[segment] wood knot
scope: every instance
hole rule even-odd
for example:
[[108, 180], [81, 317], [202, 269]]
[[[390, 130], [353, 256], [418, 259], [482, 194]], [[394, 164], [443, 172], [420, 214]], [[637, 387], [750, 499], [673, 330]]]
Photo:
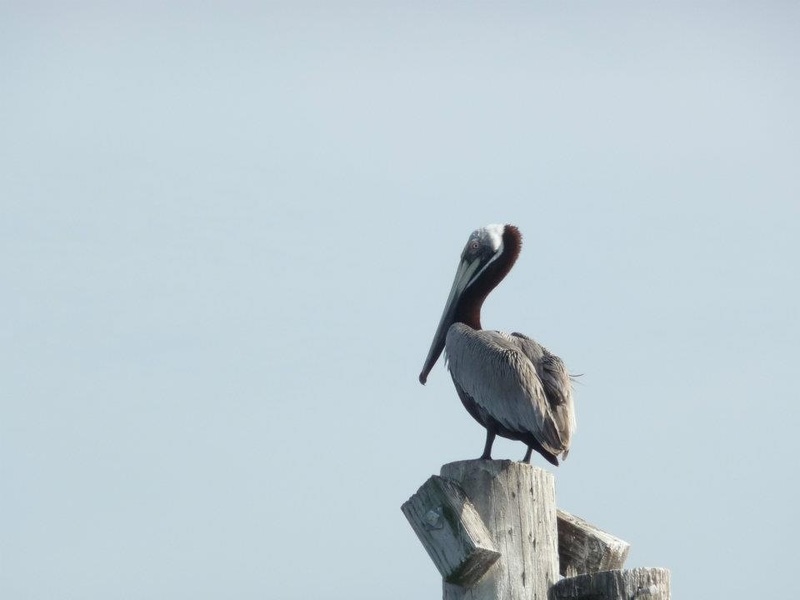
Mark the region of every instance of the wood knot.
[[443, 506], [438, 507], [430, 510], [424, 515], [423, 522], [423, 526], [428, 530], [437, 530], [443, 528], [442, 518], [443, 512]]

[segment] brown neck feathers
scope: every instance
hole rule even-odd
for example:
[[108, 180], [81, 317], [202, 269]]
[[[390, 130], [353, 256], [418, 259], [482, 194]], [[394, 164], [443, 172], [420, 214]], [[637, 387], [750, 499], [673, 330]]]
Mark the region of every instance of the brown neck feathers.
[[515, 226], [505, 225], [503, 235], [503, 249], [501, 255], [481, 274], [480, 278], [466, 289], [456, 309], [454, 321], [463, 323], [476, 330], [481, 329], [480, 314], [483, 302], [491, 291], [505, 278], [518, 258], [521, 248], [522, 240], [520, 232]]

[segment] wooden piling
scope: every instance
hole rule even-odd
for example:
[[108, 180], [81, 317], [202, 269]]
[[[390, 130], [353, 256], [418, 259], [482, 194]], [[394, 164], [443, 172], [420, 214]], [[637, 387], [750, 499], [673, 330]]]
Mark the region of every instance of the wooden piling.
[[670, 600], [670, 573], [668, 569], [658, 568], [636, 568], [627, 570], [614, 570], [580, 575], [563, 579], [554, 585], [551, 591], [550, 600]]
[[627, 557], [630, 545], [626, 542], [565, 511], [557, 509], [559, 558], [560, 574], [568, 578], [575, 575], [610, 570], [621, 569]]
[[452, 481], [438, 476], [432, 476], [401, 508], [435, 565], [446, 582], [467, 587], [474, 585], [498, 559], [500, 555], [495, 548], [492, 537], [472, 504], [459, 485]]
[[[445, 600], [547, 600], [548, 590], [558, 577], [558, 556], [554, 482], [551, 474], [531, 465], [512, 461], [468, 460], [443, 465], [440, 478], [451, 483], [464, 492], [464, 501], [451, 491], [443, 493], [424, 487], [403, 506], [403, 510], [443, 576], [443, 596]], [[426, 519], [436, 521], [438, 513], [457, 516], [456, 527], [448, 522], [444, 528], [460, 534], [455, 536], [448, 532], [431, 535], [430, 526], [425, 524]], [[457, 581], [447, 574], [460, 571], [470, 560], [484, 570], [480, 577]], [[453, 512], [453, 506], [467, 506], [465, 510]], [[469, 569], [472, 576], [477, 569]]]
[[[629, 550], [627, 543], [568, 513], [556, 509], [553, 476], [548, 472], [528, 464], [504, 460], [469, 460], [446, 464], [441, 469], [441, 476], [432, 476], [401, 508], [442, 575], [444, 600], [670, 600], [670, 572], [666, 569], [641, 569], [621, 570]], [[567, 577], [557, 583], [559, 572]]]

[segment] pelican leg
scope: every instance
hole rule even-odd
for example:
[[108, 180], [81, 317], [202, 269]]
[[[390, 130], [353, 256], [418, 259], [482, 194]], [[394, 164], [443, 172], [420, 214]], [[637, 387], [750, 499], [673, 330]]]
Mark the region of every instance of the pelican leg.
[[487, 434], [486, 441], [483, 454], [479, 459], [486, 460], [491, 460], [491, 449], [496, 436], [495, 432], [487, 428]]
[[532, 447], [528, 447], [528, 448], [522, 462], [527, 463], [529, 464], [531, 459], [533, 449]]

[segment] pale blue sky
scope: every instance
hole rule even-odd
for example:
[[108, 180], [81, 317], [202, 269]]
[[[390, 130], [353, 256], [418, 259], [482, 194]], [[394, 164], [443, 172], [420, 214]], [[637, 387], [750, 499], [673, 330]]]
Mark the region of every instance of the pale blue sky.
[[[25, 1], [0, 4], [0, 314], [0, 597], [12, 599], [398, 599], [440, 597], [439, 577], [399, 507], [443, 463], [480, 455], [484, 433], [463, 409], [441, 363], [423, 388], [417, 380], [462, 247], [472, 229], [496, 221], [519, 225], [525, 241], [518, 265], [485, 304], [484, 326], [531, 334], [583, 375], [577, 390], [578, 431], [569, 460], [555, 472], [559, 505], [632, 542], [629, 565], [670, 567], [675, 597], [745, 599], [780, 595], [796, 562], [797, 454], [798, 275], [800, 198], [800, 7], [792, 2], [634, 3], [455, 2], [351, 3], [54, 3]], [[498, 440], [495, 457], [519, 459], [523, 445]]]

